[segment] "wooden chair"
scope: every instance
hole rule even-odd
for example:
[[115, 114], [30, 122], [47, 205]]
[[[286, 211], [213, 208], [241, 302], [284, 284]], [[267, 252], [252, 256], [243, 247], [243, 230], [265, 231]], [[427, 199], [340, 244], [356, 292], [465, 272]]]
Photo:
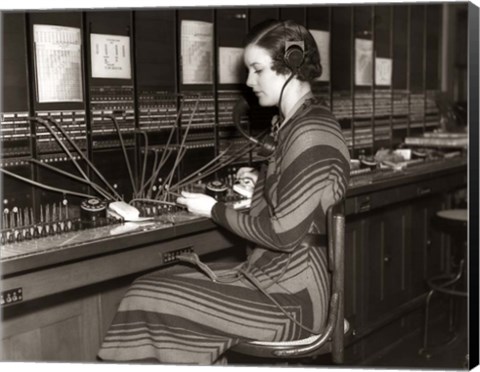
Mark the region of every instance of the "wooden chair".
[[241, 343], [230, 350], [234, 352], [251, 356], [269, 358], [302, 358], [331, 353], [333, 362], [337, 364], [343, 363], [344, 357], [344, 335], [349, 331], [349, 324], [344, 318], [344, 252], [345, 218], [341, 211], [341, 203], [338, 203], [327, 210], [328, 262], [328, 267], [332, 275], [330, 303], [326, 326], [323, 332], [318, 335], [313, 335], [307, 338], [299, 340], [282, 342], [273, 342], [253, 341]]

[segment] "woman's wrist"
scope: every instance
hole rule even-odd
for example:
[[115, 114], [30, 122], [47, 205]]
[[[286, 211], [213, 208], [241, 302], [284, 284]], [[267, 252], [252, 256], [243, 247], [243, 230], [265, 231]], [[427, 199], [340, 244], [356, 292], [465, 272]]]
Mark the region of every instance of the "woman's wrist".
[[189, 212], [202, 216], [210, 218], [212, 214], [212, 210], [214, 206], [217, 202], [217, 200], [210, 196], [204, 194], [198, 193], [194, 193], [186, 192], [182, 191], [181, 196], [177, 198], [177, 203], [181, 204], [185, 206]]

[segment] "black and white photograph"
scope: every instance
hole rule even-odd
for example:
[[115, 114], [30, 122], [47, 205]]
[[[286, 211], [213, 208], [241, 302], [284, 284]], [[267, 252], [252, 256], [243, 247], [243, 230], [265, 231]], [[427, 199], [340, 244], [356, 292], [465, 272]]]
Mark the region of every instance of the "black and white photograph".
[[467, 1], [425, 2], [263, 2], [225, 3], [192, 2], [95, 4], [35, 5], [0, 9], [0, 201], [2, 205], [0, 231], [0, 368], [124, 370], [203, 366], [337, 369], [468, 370], [478, 367], [479, 168], [479, 6]]

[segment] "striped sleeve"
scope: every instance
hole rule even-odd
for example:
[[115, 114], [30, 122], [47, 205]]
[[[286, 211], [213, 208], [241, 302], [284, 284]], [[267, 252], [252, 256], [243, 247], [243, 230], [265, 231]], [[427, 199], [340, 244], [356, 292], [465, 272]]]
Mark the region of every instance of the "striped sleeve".
[[257, 215], [265, 208], [266, 204], [263, 195], [265, 183], [266, 171], [266, 167], [263, 165], [259, 171], [259, 175], [256, 183], [252, 197], [251, 206], [249, 212], [250, 215]]
[[319, 210], [324, 213], [329, 206], [344, 196], [348, 185], [349, 163], [348, 151], [339, 126], [332, 116], [314, 110], [308, 115], [303, 115], [301, 119], [292, 123], [280, 149], [279, 168], [279, 178], [274, 202], [269, 214], [263, 214], [256, 216], [243, 214], [227, 207], [222, 203], [217, 203], [212, 210], [213, 220], [244, 238], [266, 248], [285, 251], [291, 251], [303, 240]]

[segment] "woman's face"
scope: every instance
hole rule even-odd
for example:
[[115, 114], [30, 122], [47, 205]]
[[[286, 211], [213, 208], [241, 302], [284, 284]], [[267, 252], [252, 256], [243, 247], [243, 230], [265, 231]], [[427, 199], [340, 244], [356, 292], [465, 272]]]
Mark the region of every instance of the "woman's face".
[[254, 44], [251, 44], [246, 47], [244, 54], [244, 62], [248, 70], [247, 86], [251, 87], [254, 92], [257, 96], [261, 106], [273, 106], [278, 104], [281, 90], [288, 76], [279, 74], [271, 69], [272, 63], [272, 59], [267, 50]]

